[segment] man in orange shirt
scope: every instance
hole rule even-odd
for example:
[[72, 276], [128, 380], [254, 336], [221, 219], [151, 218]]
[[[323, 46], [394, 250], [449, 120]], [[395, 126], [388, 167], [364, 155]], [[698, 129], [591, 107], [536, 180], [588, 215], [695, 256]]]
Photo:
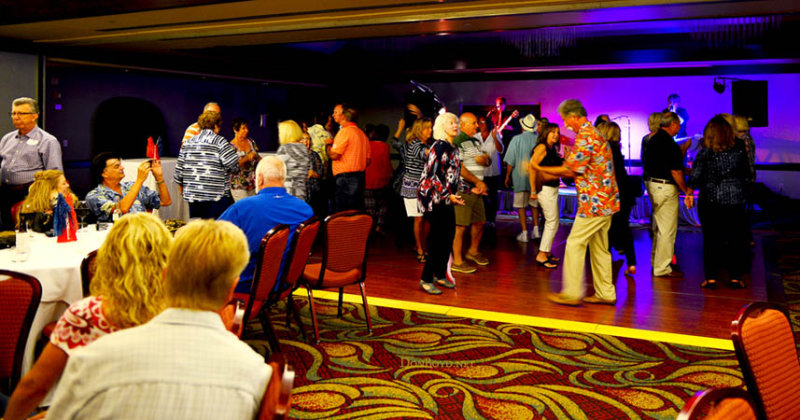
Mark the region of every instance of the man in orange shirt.
[[336, 187], [334, 198], [334, 212], [352, 209], [364, 210], [365, 170], [370, 160], [371, 154], [368, 137], [355, 123], [357, 114], [354, 109], [345, 104], [336, 104], [332, 116], [335, 122], [340, 125], [340, 129], [331, 143], [328, 144], [328, 155], [332, 162], [332, 170]]

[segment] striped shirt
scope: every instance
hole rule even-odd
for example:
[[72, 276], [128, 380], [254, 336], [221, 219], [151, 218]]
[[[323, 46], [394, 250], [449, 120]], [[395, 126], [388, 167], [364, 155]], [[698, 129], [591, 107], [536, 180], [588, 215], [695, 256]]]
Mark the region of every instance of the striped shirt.
[[[481, 150], [482, 145], [479, 141], [462, 132], [454, 139], [454, 143], [459, 149], [459, 153], [463, 166], [477, 178], [483, 180], [486, 167], [481, 165], [476, 162], [476, 158], [484, 153]], [[462, 177], [460, 187], [462, 192], [467, 191], [474, 186]]]
[[204, 129], [196, 136], [185, 142], [180, 151], [176, 166], [174, 177], [174, 182], [183, 187], [183, 198], [189, 202], [217, 201], [230, 193], [229, 173], [238, 171], [238, 156], [235, 148], [223, 137], [208, 129]]
[[199, 134], [201, 130], [198, 124], [199, 123], [192, 123], [185, 131], [185, 132], [184, 136], [182, 140], [182, 144], [186, 142], [186, 141]]
[[355, 125], [357, 124], [350, 122], [344, 122], [334, 140], [331, 150], [342, 155], [341, 157], [332, 161], [333, 176], [343, 173], [365, 171], [367, 163], [371, 156], [369, 144], [369, 140], [362, 130]]
[[18, 129], [3, 136], [0, 140], [0, 184], [21, 185], [33, 182], [35, 173], [42, 170], [54, 169], [63, 170], [60, 144], [55, 137], [37, 126], [25, 135], [20, 135]]
[[405, 170], [403, 176], [403, 183], [401, 192], [401, 196], [405, 198], [416, 198], [420, 179], [427, 159], [426, 152], [427, 146], [418, 139], [414, 139], [411, 143], [405, 143], [403, 147], [405, 151]]

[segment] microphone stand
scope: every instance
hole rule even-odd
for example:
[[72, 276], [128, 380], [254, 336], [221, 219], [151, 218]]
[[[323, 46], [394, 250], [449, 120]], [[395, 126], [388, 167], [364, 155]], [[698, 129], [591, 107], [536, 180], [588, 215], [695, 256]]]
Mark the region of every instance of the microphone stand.
[[631, 160], [631, 122], [630, 117], [626, 116], [627, 123], [628, 145], [628, 174], [632, 173], [631, 172], [631, 165], [632, 167]]

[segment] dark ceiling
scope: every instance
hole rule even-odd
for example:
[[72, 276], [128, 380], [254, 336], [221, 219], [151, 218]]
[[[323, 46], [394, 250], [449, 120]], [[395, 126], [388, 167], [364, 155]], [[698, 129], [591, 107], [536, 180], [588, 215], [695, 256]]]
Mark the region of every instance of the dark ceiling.
[[634, 74], [714, 74], [760, 72], [796, 72], [800, 67], [800, 48], [788, 42], [800, 38], [800, 2], [784, 0], [770, 1], [568, 1], [425, 0], [419, 1], [383, 0], [275, 1], [149, 0], [123, 2], [110, 6], [99, 0], [91, 0], [46, 7], [43, 1], [20, 3], [14, 8], [3, 6], [0, 15], [0, 40], [7, 50], [39, 53], [61, 62], [88, 62], [298, 83], [329, 84], [345, 81], [398, 81], [413, 78], [424, 81], [603, 76]]

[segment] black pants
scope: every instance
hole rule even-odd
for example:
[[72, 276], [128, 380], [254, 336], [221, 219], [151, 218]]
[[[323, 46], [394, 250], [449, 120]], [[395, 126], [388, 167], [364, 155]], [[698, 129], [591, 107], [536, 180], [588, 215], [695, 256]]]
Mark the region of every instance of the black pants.
[[217, 219], [227, 208], [233, 204], [233, 199], [227, 195], [216, 201], [208, 201], [190, 202], [189, 206], [190, 218]]
[[498, 209], [498, 191], [501, 181], [501, 176], [491, 176], [484, 177], [484, 182], [488, 188], [488, 195], [484, 196], [484, 200], [486, 216], [486, 222], [495, 223]]
[[353, 172], [341, 173], [335, 176], [335, 182], [336, 188], [334, 198], [334, 212], [338, 212], [346, 210], [364, 210], [365, 172]]
[[703, 237], [703, 255], [705, 279], [717, 279], [721, 268], [727, 268], [731, 279], [741, 280], [749, 259], [747, 253], [748, 247], [747, 234], [749, 227], [746, 216], [745, 205], [722, 205], [704, 202], [698, 202], [698, 215], [702, 225]]
[[623, 251], [626, 257], [628, 266], [636, 266], [636, 259], [633, 235], [630, 227], [629, 220], [632, 206], [621, 206], [620, 211], [616, 213], [612, 217], [612, 222], [608, 233], [609, 239], [609, 249], [614, 248], [619, 251]]
[[455, 234], [455, 213], [452, 205], [444, 204], [438, 204], [433, 206], [433, 211], [424, 213], [424, 217], [430, 222], [430, 231], [428, 235], [427, 246], [429, 255], [424, 266], [421, 279], [425, 282], [431, 283], [435, 277], [437, 279], [442, 279], [446, 278], [447, 272], [447, 266], [449, 259]]
[[3, 184], [0, 188], [0, 220], [2, 223], [2, 227], [0, 230], [9, 230], [13, 231], [15, 229], [14, 222], [11, 212], [13, 205], [20, 201], [24, 200], [28, 193], [28, 189], [31, 184], [29, 183], [22, 185], [9, 185]]

